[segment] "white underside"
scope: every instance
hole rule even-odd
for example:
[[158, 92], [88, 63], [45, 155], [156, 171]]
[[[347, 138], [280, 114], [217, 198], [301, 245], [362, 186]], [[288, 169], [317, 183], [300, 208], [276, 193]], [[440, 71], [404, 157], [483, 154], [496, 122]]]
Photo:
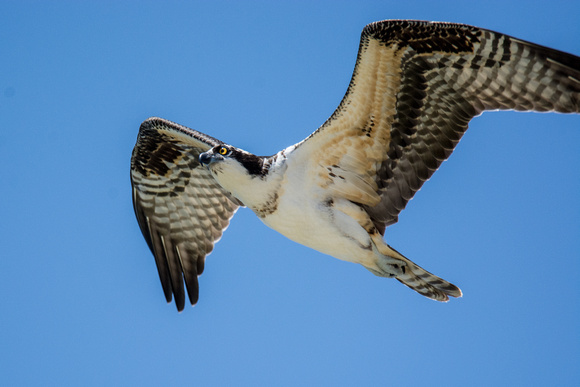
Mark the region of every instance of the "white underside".
[[319, 189], [308, 189], [304, 180], [297, 176], [288, 175], [284, 187], [284, 191], [279, 200], [277, 210], [273, 213], [261, 219], [266, 225], [292, 240], [323, 253], [339, 259], [362, 264], [369, 267], [375, 266], [377, 256], [369, 235], [365, 229], [354, 219], [344, 212], [361, 210], [357, 206], [345, 199], [333, 198], [333, 206], [327, 206], [329, 198], [327, 190]]
[[[376, 263], [386, 262], [387, 257], [378, 252], [369, 234], [361, 225], [368, 221], [368, 217], [361, 207], [344, 198], [328, 187], [321, 187], [316, 174], [303, 159], [293, 157], [292, 146], [285, 150], [287, 157], [279, 156], [272, 165], [268, 179], [250, 177], [240, 164], [226, 158], [213, 168], [214, 176], [220, 183], [224, 189], [230, 192], [249, 208], [254, 210], [260, 219], [269, 227], [277, 231], [291, 240], [338, 259], [361, 264], [372, 270], [385, 272], [389, 272], [388, 267], [378, 268]], [[271, 212], [267, 206], [264, 210], [264, 203], [275, 206], [275, 210]], [[384, 251], [385, 244], [380, 251]]]

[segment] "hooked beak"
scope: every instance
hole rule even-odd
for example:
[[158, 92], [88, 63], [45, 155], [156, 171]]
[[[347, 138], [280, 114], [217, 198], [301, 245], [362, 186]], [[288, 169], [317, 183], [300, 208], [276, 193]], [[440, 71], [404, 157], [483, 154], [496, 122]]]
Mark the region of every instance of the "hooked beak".
[[204, 152], [199, 155], [199, 161], [203, 166], [207, 166], [208, 165], [212, 162], [213, 158], [211, 154], [208, 153], [210, 152]]

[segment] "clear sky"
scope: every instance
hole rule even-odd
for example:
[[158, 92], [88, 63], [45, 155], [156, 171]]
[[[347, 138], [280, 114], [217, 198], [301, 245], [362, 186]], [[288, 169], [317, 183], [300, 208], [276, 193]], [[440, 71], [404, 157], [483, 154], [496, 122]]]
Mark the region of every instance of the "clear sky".
[[198, 305], [180, 314], [164, 300], [154, 261], [134, 218], [128, 165], [140, 122], [150, 116], [165, 117], [257, 154], [271, 154], [304, 138], [325, 121], [339, 103], [350, 79], [363, 26], [381, 19], [425, 19], [473, 24], [580, 55], [580, 1], [437, 1], [225, 2], [33, 2], [4, 0], [0, 4], [0, 385], [116, 385], [281, 386], [444, 385], [448, 386], [535, 385], [573, 386], [580, 380], [580, 151], [580, 115], [489, 113], [475, 119], [455, 153], [414, 198], [385, 236], [391, 245], [422, 266], [463, 288], [464, 298], [443, 304], [423, 298], [395, 281], [375, 277], [360, 266], [336, 260], [296, 244], [268, 229], [247, 209], [241, 209], [207, 261]]

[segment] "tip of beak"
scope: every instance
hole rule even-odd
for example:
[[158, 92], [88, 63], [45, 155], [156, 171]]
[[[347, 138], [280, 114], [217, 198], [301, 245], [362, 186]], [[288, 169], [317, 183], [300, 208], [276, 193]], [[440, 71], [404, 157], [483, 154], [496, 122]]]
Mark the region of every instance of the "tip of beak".
[[211, 161], [211, 156], [206, 153], [201, 153], [199, 156], [199, 161], [202, 165], [207, 166]]

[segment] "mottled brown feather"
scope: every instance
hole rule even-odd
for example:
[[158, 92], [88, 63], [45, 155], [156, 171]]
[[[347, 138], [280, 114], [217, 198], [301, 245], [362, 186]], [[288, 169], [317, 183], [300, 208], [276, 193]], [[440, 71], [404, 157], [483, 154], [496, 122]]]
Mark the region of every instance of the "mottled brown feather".
[[131, 180], [133, 188], [133, 204], [140, 228], [154, 256], [167, 303], [171, 301], [173, 295], [178, 311], [183, 310], [185, 303], [185, 287], [192, 306], [196, 303], [199, 295], [198, 276], [203, 272], [205, 259], [221, 236], [239, 205], [215, 180], [206, 168], [201, 166], [198, 160], [199, 154], [221, 143], [219, 140], [174, 123], [158, 118], [149, 118], [141, 126], [131, 161]]
[[[416, 21], [383, 21], [367, 25], [363, 30], [356, 64], [348, 90], [337, 110], [318, 130], [298, 145], [295, 153], [302, 156], [307, 167], [321, 172], [312, 174], [320, 185], [331, 185], [335, 178], [322, 170], [333, 164], [352, 171], [369, 187], [375, 186], [380, 199], [378, 203], [353, 200], [349, 193], [345, 197], [364, 206], [380, 233], [384, 234], [386, 226], [395, 223], [408, 202], [452, 152], [466, 130], [471, 119], [485, 110], [503, 109], [565, 112], [580, 112], [580, 58], [576, 56], [517, 39], [495, 32], [465, 25]], [[364, 167], [364, 171], [350, 168], [346, 158], [355, 156]]]

